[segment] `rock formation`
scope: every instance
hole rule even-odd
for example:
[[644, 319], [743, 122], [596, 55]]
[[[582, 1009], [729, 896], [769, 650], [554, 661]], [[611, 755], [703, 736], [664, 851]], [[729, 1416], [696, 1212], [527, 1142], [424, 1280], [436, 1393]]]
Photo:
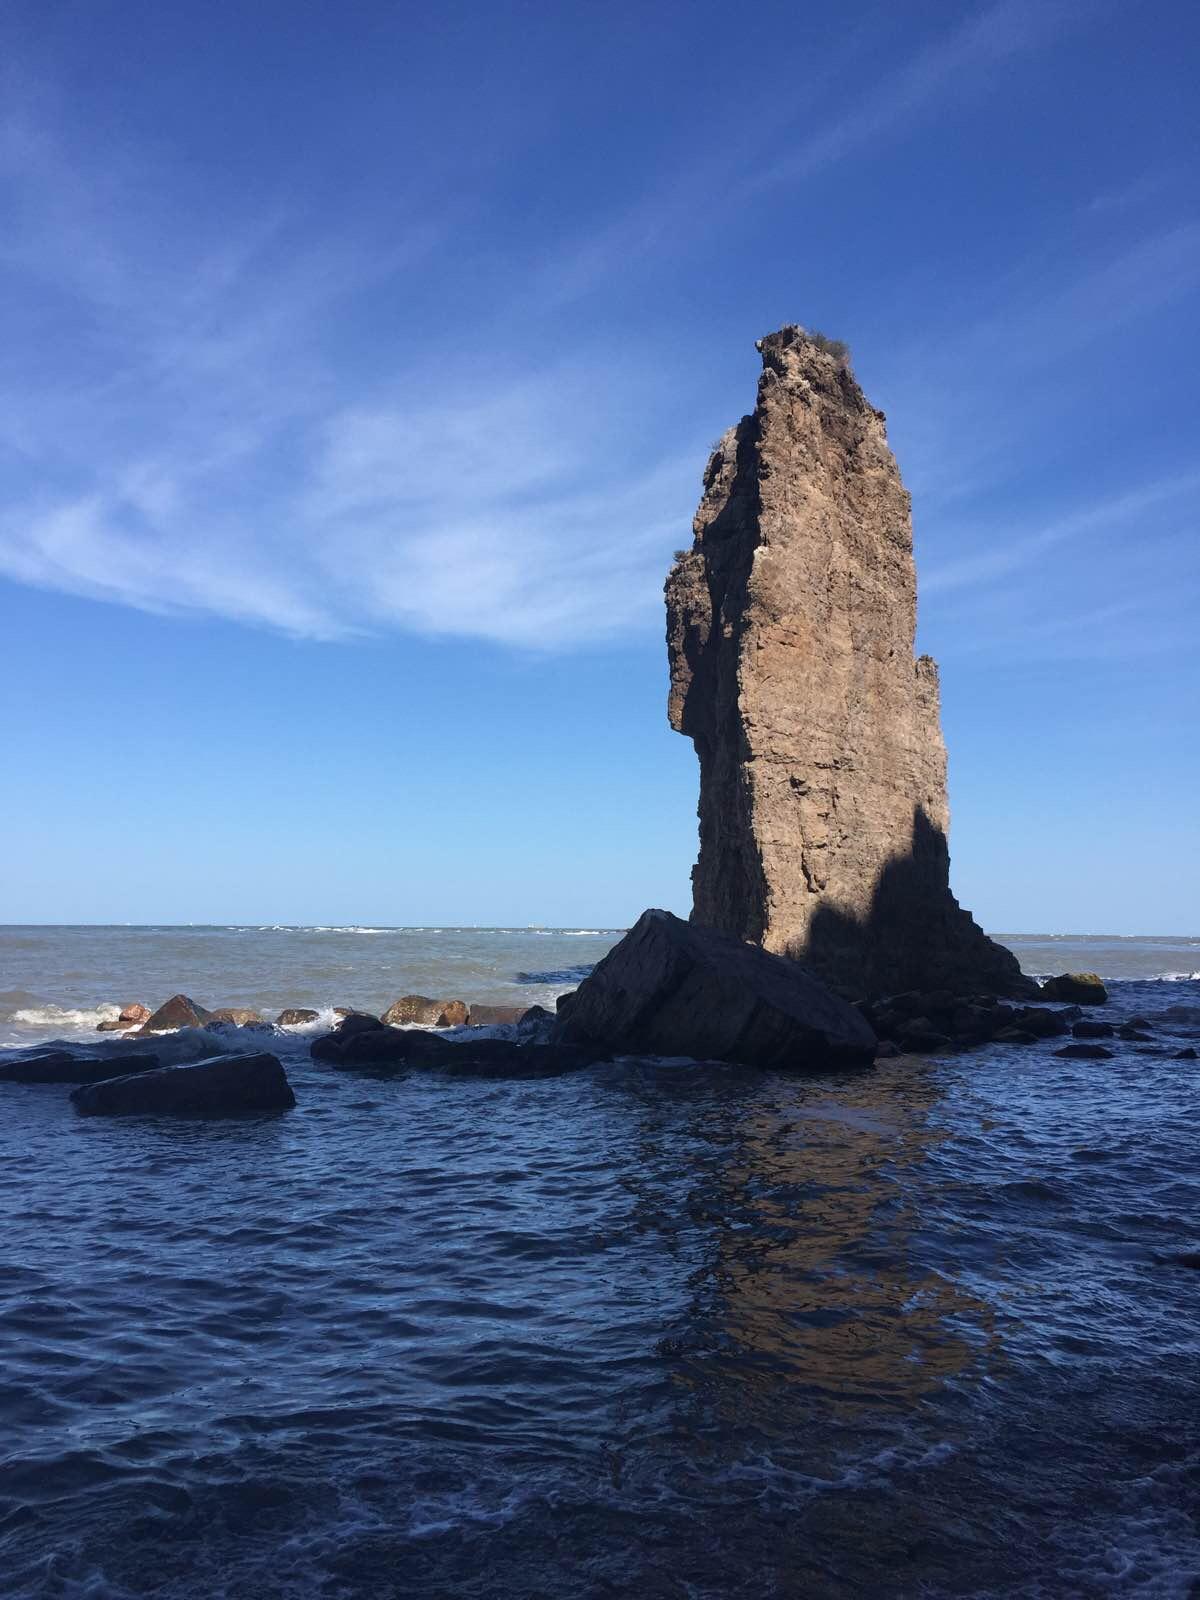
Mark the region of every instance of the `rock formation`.
[[708, 462], [691, 551], [680, 553], [667, 581], [671, 724], [694, 740], [700, 763], [700, 853], [693, 875], [694, 920], [806, 962], [843, 992], [860, 997], [936, 985], [962, 993], [1028, 993], [1012, 953], [991, 942], [950, 894], [945, 750], [940, 729], [937, 668], [929, 657], [914, 658], [916, 591], [909, 498], [886, 440], [884, 417], [865, 400], [840, 346], [790, 325], [758, 342], [763, 362], [756, 409], [722, 437]]

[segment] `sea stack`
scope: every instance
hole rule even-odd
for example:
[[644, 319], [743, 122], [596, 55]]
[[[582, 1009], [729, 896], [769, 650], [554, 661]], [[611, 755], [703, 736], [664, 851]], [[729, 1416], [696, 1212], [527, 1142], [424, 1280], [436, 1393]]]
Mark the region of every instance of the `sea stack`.
[[805, 962], [843, 993], [857, 998], [931, 987], [961, 994], [1029, 992], [1013, 954], [990, 940], [950, 893], [945, 749], [940, 726], [937, 667], [929, 656], [913, 657], [917, 603], [910, 502], [886, 438], [884, 415], [869, 404], [850, 369], [844, 346], [791, 325], [757, 342], [763, 364], [755, 411], [721, 437], [708, 462], [691, 551], [680, 552], [666, 583], [671, 725], [693, 739], [700, 762], [700, 852], [693, 874], [693, 920]]

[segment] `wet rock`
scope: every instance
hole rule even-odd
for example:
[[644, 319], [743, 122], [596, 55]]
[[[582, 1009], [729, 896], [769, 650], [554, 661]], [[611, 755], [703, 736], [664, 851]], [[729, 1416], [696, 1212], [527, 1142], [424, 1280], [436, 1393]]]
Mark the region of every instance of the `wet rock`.
[[280, 1012], [276, 1020], [279, 1026], [294, 1026], [308, 1024], [319, 1020], [319, 1011], [308, 1008], [287, 1008]]
[[137, 1025], [118, 1019], [105, 1019], [96, 1025], [96, 1032], [108, 1032], [127, 1031]]
[[369, 1016], [374, 1023], [379, 1024], [380, 1019], [372, 1014], [365, 1013], [356, 1007], [333, 1007], [332, 1014], [340, 1020], [353, 1017]]
[[1127, 1018], [1126, 1025], [1135, 1028], [1152, 1032], [1155, 1026], [1147, 1019], [1139, 1015]]
[[797, 963], [717, 931], [683, 922], [664, 910], [648, 910], [581, 985], [570, 1008], [558, 1016], [551, 1037], [557, 1043], [599, 1045], [616, 1053], [655, 1054], [744, 1063], [751, 1066], [797, 1068], [870, 1064], [877, 1040], [862, 1015]]
[[310, 1054], [314, 1059], [331, 1061], [340, 1059], [341, 1052], [349, 1039], [361, 1033], [378, 1033], [395, 1037], [401, 1036], [398, 1030], [384, 1026], [380, 1019], [369, 1014], [344, 1011], [332, 1032], [314, 1039], [310, 1047]]
[[869, 404], [842, 355], [799, 326], [787, 326], [758, 342], [763, 364], [755, 411], [722, 436], [707, 465], [691, 550], [680, 553], [666, 583], [671, 726], [694, 740], [700, 765], [700, 854], [693, 873], [693, 921], [804, 962], [841, 993], [872, 996], [910, 988], [1025, 995], [1033, 990], [1011, 953], [990, 941], [950, 894], [945, 750], [940, 725], [937, 666], [927, 657], [914, 658], [916, 591], [909, 499], [887, 441], [883, 415]]
[[295, 1097], [281, 1063], [274, 1055], [264, 1054], [222, 1056], [190, 1065], [174, 1066], [111, 1079], [75, 1090], [70, 1099], [82, 1115], [162, 1115], [196, 1117], [224, 1117], [286, 1109], [295, 1105]]
[[526, 1009], [522, 1014], [519, 1020], [522, 1027], [531, 1026], [541, 1026], [554, 1021], [554, 1014], [541, 1005], [535, 1005]]
[[264, 1020], [260, 1013], [250, 1008], [234, 1007], [230, 1008], [220, 1008], [208, 1013], [207, 1023], [220, 1023], [231, 1024], [238, 1027], [259, 1026], [264, 1025]]
[[1008, 1026], [997, 1031], [994, 1036], [994, 1042], [1025, 1045], [1037, 1042], [1038, 1036], [1027, 1029], [1017, 1026]]
[[520, 1006], [481, 1004], [472, 1004], [469, 1009], [469, 1025], [474, 1026], [509, 1025], [519, 1023], [523, 1016], [526, 1008]]
[[1056, 1057], [1075, 1059], [1091, 1059], [1095, 1060], [1112, 1058], [1112, 1052], [1101, 1045], [1092, 1043], [1080, 1042], [1067, 1045], [1053, 1052]]
[[183, 994], [176, 994], [144, 1021], [139, 1031], [144, 1034], [173, 1030], [188, 1027], [202, 1027], [210, 1018], [212, 1014]]
[[1049, 979], [1042, 985], [1041, 996], [1045, 999], [1066, 1001], [1081, 1005], [1093, 1005], [1106, 1003], [1109, 997], [1101, 978], [1096, 973], [1065, 973]]
[[1198, 1059], [1198, 1051], [1193, 1047], [1189, 1046], [1176, 1051], [1173, 1056], [1173, 1059], [1180, 1060], [1194, 1060]]
[[906, 1020], [900, 1027], [896, 1036], [898, 1041], [906, 1051], [917, 1053], [942, 1050], [950, 1046], [951, 1040], [948, 1036], [936, 1030], [930, 1020], [924, 1016]]
[[1117, 1037], [1124, 1041], [1130, 1042], [1149, 1043], [1153, 1042], [1152, 1036], [1136, 1027], [1126, 1024], [1118, 1028]]
[[161, 1065], [158, 1056], [149, 1053], [131, 1052], [98, 1056], [83, 1055], [68, 1051], [52, 1050], [0, 1065], [0, 1082], [36, 1084], [94, 1084], [114, 1077], [140, 1073], [156, 1069]]
[[1037, 1038], [1049, 1038], [1065, 1035], [1069, 1030], [1069, 1023], [1061, 1013], [1037, 1007], [1029, 1007], [1019, 1012], [1014, 1019], [1013, 1025], [1034, 1034]]
[[97, 1031], [103, 1032], [116, 1031], [127, 1031], [148, 1020], [151, 1015], [150, 1009], [141, 1003], [130, 1003], [121, 1007], [117, 1018], [104, 1021], [97, 1025]]
[[428, 1031], [383, 1027], [359, 1032], [339, 1042], [318, 1041], [314, 1043], [327, 1046], [318, 1057], [342, 1068], [398, 1069], [403, 1068], [436, 1070], [459, 1076], [544, 1077], [574, 1071], [595, 1061], [601, 1053], [593, 1049], [488, 1038], [450, 1040]]
[[1088, 1039], [1109, 1038], [1113, 1037], [1115, 1030], [1111, 1023], [1104, 1021], [1098, 1021], [1080, 1020], [1073, 1025], [1072, 1032], [1076, 1039]]
[[420, 995], [406, 995], [391, 1005], [382, 1015], [381, 1021], [385, 1024], [395, 1026], [448, 1027], [465, 1024], [469, 1015], [465, 1002], [454, 1000], [447, 1001]]

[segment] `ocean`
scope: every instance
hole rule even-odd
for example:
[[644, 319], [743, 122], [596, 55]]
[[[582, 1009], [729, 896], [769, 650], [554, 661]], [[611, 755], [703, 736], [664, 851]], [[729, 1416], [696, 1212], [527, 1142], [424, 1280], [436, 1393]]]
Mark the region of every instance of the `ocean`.
[[[85, 1600], [359, 1600], [363, 1597], [822, 1597], [1181, 1596], [1200, 1593], [1200, 1168], [1196, 1140], [1200, 1069], [1174, 1052], [1200, 1042], [1200, 939], [1008, 938], [1029, 973], [1097, 969], [1111, 984], [1107, 1019], [1145, 1018], [1151, 1042], [1113, 1041], [1111, 1060], [1057, 1059], [1058, 1041], [882, 1062], [867, 1072], [789, 1076], [679, 1061], [623, 1060], [550, 1081], [515, 1082], [335, 1071], [307, 1057], [313, 1028], [275, 1034], [299, 1103], [285, 1115], [212, 1124], [74, 1117], [64, 1087], [0, 1085], [0, 1595]], [[382, 1007], [402, 994], [550, 1005], [619, 937], [619, 929], [0, 928], [0, 1045], [87, 1038], [116, 1004], [186, 992], [203, 1005]]]

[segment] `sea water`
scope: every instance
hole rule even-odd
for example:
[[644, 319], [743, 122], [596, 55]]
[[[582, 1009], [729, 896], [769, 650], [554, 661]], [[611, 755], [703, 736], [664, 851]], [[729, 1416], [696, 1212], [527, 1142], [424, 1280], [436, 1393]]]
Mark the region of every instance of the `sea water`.
[[[1058, 1041], [883, 1063], [868, 1072], [790, 1076], [679, 1062], [624, 1060], [545, 1082], [450, 1081], [433, 1073], [343, 1073], [310, 1061], [306, 1029], [272, 1036], [298, 1095], [294, 1112], [222, 1125], [76, 1118], [62, 1086], [0, 1086], [0, 1594], [101, 1599], [398, 1596], [1187, 1596], [1200, 1576], [1200, 1270], [1199, 1068], [1174, 1053], [1200, 1040], [1200, 940], [1009, 940], [1028, 970], [1099, 969], [1114, 996], [1101, 1015], [1150, 1021], [1153, 1043], [1113, 1041], [1110, 1060], [1060, 1060]], [[381, 1006], [404, 993], [545, 1004], [574, 983], [618, 936], [616, 930], [49, 929], [0, 929], [0, 1022], [7, 1045], [89, 1036], [106, 1006], [184, 991], [203, 1004]]]

